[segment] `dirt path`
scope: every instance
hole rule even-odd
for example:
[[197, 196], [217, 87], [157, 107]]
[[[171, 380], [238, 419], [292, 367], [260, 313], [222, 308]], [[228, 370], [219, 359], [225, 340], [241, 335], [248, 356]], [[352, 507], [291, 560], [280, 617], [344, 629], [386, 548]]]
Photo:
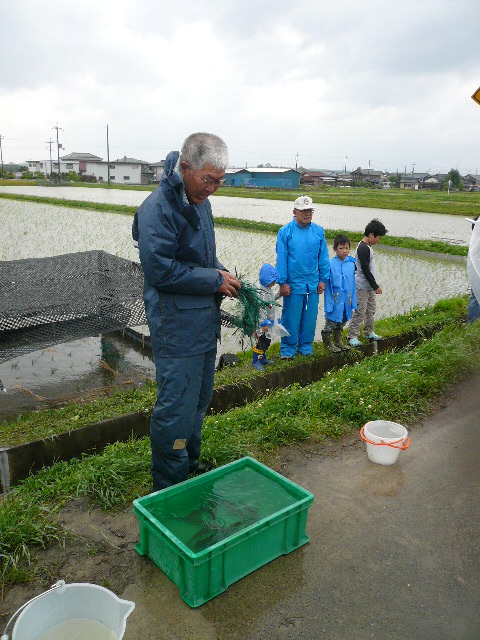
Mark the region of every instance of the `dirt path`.
[[[357, 433], [319, 448], [309, 445], [281, 451], [275, 469], [314, 493], [316, 501], [310, 510], [307, 531], [311, 538], [310, 544], [275, 561], [228, 588], [226, 592], [196, 610], [182, 602], [177, 589], [147, 558], [142, 558], [133, 550], [138, 538], [138, 525], [130, 507], [118, 514], [104, 514], [79, 499], [63, 510], [62, 521], [74, 538], [63, 548], [54, 548], [38, 553], [38, 577], [30, 584], [14, 586], [5, 592], [0, 611], [4, 616], [61, 578], [69, 582], [87, 582], [102, 584], [137, 605], [127, 624], [124, 640], [202, 640], [298, 638], [340, 640], [419, 638], [423, 639], [480, 638], [480, 579], [479, 546], [480, 452], [477, 433], [480, 425], [480, 377], [469, 379], [439, 401], [435, 413], [423, 421], [410, 426], [412, 445], [394, 466], [386, 467], [369, 462]], [[5, 623], [6, 617], [0, 618], [0, 631]]]

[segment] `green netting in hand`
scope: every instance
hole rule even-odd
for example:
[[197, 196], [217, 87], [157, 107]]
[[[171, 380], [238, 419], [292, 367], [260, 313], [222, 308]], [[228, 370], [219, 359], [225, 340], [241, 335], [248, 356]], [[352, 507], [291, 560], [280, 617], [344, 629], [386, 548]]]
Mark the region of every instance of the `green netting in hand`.
[[242, 337], [251, 338], [254, 334], [259, 323], [260, 311], [263, 309], [269, 309], [272, 303], [262, 299], [256, 286], [252, 284], [242, 275], [236, 275], [242, 286], [238, 291], [237, 301], [235, 310], [230, 319], [237, 328], [235, 333], [239, 332]]

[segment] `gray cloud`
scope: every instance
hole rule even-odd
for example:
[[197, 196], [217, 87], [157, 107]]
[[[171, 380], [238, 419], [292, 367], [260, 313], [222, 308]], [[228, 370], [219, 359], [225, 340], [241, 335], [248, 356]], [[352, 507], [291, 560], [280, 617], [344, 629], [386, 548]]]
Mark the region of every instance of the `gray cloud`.
[[193, 130], [208, 129], [223, 135], [231, 148], [232, 160], [238, 164], [264, 162], [293, 165], [297, 151], [307, 166], [342, 165], [347, 154], [350, 167], [374, 160], [390, 170], [412, 162], [428, 164], [459, 164], [464, 171], [476, 170], [480, 112], [469, 98], [480, 82], [477, 35], [480, 4], [468, 0], [406, 1], [396, 4], [375, 0], [364, 3], [348, 0], [337, 5], [321, 0], [301, 0], [294, 5], [286, 0], [227, 2], [223, 0], [201, 0], [176, 6], [165, 0], [82, 2], [24, 0], [20, 5], [12, 3], [1, 8], [0, 51], [4, 63], [0, 77], [0, 107], [5, 150], [14, 161], [45, 154], [45, 142], [56, 120], [61, 124], [67, 150], [99, 151], [104, 145], [104, 126], [109, 123], [116, 152], [157, 160]]

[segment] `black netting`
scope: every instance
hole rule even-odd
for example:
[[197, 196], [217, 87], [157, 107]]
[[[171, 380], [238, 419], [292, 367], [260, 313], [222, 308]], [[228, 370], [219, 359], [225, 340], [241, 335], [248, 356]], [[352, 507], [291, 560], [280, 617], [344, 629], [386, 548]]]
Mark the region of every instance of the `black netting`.
[[[146, 324], [146, 319], [143, 298], [143, 272], [140, 264], [96, 250], [44, 258], [0, 262], [0, 363], [42, 348], [131, 326]], [[230, 315], [221, 310], [222, 325], [236, 327]]]
[[146, 323], [143, 295], [143, 274], [140, 264], [99, 251], [88, 251], [79, 253], [43, 258], [0, 262], [0, 363], [36, 350], [68, 341], [96, 335], [105, 332]]

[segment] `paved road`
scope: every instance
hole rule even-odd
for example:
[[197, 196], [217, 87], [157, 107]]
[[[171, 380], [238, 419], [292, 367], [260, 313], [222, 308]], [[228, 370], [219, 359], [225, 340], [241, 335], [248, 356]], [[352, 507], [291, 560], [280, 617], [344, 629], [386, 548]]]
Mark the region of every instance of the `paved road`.
[[435, 415], [411, 429], [411, 446], [394, 465], [386, 467], [368, 462], [363, 443], [355, 439], [331, 447], [327, 454], [303, 449], [287, 453], [283, 473], [315, 494], [315, 503], [310, 509], [307, 531], [311, 538], [310, 544], [267, 565], [228, 588], [226, 592], [197, 609], [191, 609], [180, 600], [177, 588], [148, 560], [143, 560], [136, 581], [122, 595], [136, 602], [136, 608], [128, 621], [125, 639], [186, 640], [282, 639], [335, 640], [478, 640], [480, 636], [480, 562], [479, 558], [480, 446], [480, 377], [465, 382]]

